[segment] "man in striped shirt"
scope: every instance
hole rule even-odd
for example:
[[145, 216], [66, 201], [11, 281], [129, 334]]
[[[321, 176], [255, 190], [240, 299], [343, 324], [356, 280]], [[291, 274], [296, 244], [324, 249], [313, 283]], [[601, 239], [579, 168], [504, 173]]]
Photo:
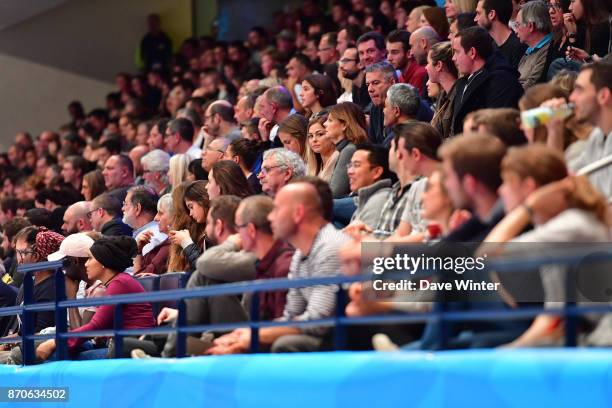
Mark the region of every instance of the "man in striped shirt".
[[[275, 237], [289, 242], [296, 250], [290, 265], [289, 279], [296, 279], [331, 276], [340, 274], [340, 264], [338, 250], [349, 238], [338, 230], [324, 218], [324, 208], [323, 197], [312, 184], [305, 182], [296, 182], [283, 187], [277, 194], [274, 201], [274, 208], [268, 217]], [[288, 322], [324, 319], [334, 315], [336, 286], [317, 286], [313, 287], [289, 289], [283, 315], [279, 320]], [[263, 345], [270, 345], [272, 352], [301, 352], [318, 350], [321, 346], [323, 337], [329, 329], [325, 327], [297, 327], [283, 326], [264, 328], [259, 331], [260, 341]], [[220, 338], [215, 341], [216, 346], [208, 350], [208, 354], [226, 354], [246, 351], [250, 343], [250, 329], [238, 329], [233, 332]], [[330, 192], [324, 196], [332, 197]]]

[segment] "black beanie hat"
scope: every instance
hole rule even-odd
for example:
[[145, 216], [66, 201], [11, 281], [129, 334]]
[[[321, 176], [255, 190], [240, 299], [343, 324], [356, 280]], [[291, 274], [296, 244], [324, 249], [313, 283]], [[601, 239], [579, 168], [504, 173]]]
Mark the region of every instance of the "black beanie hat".
[[133, 265], [133, 258], [136, 254], [137, 244], [133, 238], [125, 236], [108, 236], [96, 240], [90, 249], [91, 253], [95, 259], [107, 268], [118, 272], [122, 272], [129, 267]]

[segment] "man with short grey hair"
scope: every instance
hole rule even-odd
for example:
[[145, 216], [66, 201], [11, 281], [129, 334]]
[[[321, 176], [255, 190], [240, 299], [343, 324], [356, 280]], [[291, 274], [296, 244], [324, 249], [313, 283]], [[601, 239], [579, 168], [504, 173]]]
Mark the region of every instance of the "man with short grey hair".
[[370, 115], [370, 122], [368, 132], [369, 140], [374, 144], [382, 144], [385, 139], [384, 120], [384, 116], [383, 109], [388, 90], [393, 84], [397, 83], [397, 76], [395, 68], [388, 61], [383, 61], [372, 64], [365, 69], [365, 82], [372, 104]]
[[150, 187], [160, 196], [166, 193], [169, 187], [167, 174], [169, 166], [170, 155], [164, 151], [159, 149], [155, 149], [143, 156], [141, 160], [141, 164], [143, 169], [143, 177], [145, 185]]
[[[388, 61], [382, 61], [374, 64], [365, 69], [365, 81], [372, 104], [370, 112], [370, 119], [368, 131], [368, 138], [371, 143], [388, 147], [392, 138], [390, 127], [385, 124], [385, 115], [384, 110], [387, 93], [391, 86], [397, 83], [397, 73], [393, 66]], [[417, 106], [417, 114], [412, 117], [420, 121], [430, 122], [432, 118], [433, 114], [428, 104], [419, 97], [419, 103]]]
[[389, 129], [396, 124], [403, 123], [410, 120], [416, 120], [421, 106], [421, 101], [417, 89], [409, 84], [398, 83], [393, 85], [388, 89], [383, 111], [383, 118], [386, 136], [382, 144], [388, 148], [394, 136], [393, 132]]
[[296, 177], [304, 176], [306, 172], [306, 167], [300, 156], [289, 150], [282, 148], [274, 148], [264, 152], [262, 165], [258, 178], [261, 184], [262, 190], [268, 196], [274, 197], [277, 191]]
[[278, 132], [279, 124], [293, 112], [293, 99], [291, 93], [283, 86], [278, 85], [271, 88], [265, 91], [261, 100], [260, 110], [261, 118], [258, 126], [262, 140], [271, 140], [273, 147], [282, 147], [282, 142], [276, 137]]
[[546, 77], [548, 68], [553, 60], [562, 56], [552, 44], [551, 22], [547, 4], [542, 1], [538, 0], [524, 4], [519, 11], [517, 21], [517, 34], [520, 41], [528, 46], [524, 56], [520, 60], [518, 70], [520, 74], [519, 81], [525, 90], [526, 89], [538, 83], [546, 82]]

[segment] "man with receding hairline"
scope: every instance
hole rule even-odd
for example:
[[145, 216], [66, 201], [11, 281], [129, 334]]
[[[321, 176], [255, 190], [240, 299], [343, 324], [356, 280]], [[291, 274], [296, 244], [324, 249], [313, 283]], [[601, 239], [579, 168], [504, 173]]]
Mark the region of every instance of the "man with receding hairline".
[[210, 137], [206, 138], [204, 147], [207, 147], [212, 140], [224, 137], [232, 141], [241, 137], [240, 129], [238, 127], [235, 121], [234, 114], [235, 116], [234, 107], [225, 100], [220, 100], [212, 103], [206, 110], [204, 117], [204, 128]]
[[92, 231], [91, 219], [87, 216], [91, 209], [91, 202], [85, 201], [80, 201], [69, 206], [66, 210], [63, 217], [63, 224], [61, 228], [65, 236], [80, 232]]
[[134, 185], [134, 166], [129, 156], [122, 154], [110, 156], [106, 161], [102, 173], [107, 191], [121, 202], [123, 202], [129, 188]]
[[[289, 279], [298, 279], [331, 276], [340, 274], [340, 264], [337, 250], [348, 241], [348, 237], [338, 230], [324, 218], [324, 211], [319, 193], [312, 184], [305, 182], [296, 182], [284, 186], [275, 196], [273, 209], [268, 216], [275, 239], [285, 240], [296, 249], [290, 265]], [[290, 289], [287, 295], [287, 301], [280, 321], [302, 321], [328, 318], [335, 313], [335, 286], [317, 286], [313, 287]], [[325, 327], [271, 327], [259, 329], [260, 344], [271, 346], [271, 352], [302, 352], [319, 350], [323, 342], [323, 337], [330, 329]], [[250, 329], [239, 329], [214, 341], [220, 347], [209, 350], [211, 354], [228, 354], [226, 347], [238, 344], [242, 350], [247, 350], [250, 342]]]
[[281, 139], [276, 137], [278, 132], [279, 124], [293, 112], [293, 100], [292, 95], [288, 89], [279, 85], [268, 89], [263, 93], [260, 108], [260, 121], [258, 126], [262, 139], [271, 141], [273, 147], [282, 147]]

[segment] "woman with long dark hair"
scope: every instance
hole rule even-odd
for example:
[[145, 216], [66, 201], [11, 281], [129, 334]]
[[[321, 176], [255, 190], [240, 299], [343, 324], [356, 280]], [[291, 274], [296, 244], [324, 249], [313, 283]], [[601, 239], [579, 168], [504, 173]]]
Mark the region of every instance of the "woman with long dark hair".
[[240, 138], [230, 143], [225, 152], [224, 159], [233, 161], [237, 163], [245, 176], [250, 187], [254, 194], [258, 194], [261, 193], [261, 186], [257, 177], [256, 168], [257, 160], [261, 161], [262, 151], [262, 144], [256, 140], [253, 140], [245, 138]]
[[106, 191], [104, 179], [100, 170], [96, 170], [87, 173], [84, 175], [82, 184], [81, 193], [86, 201], [90, 201]]
[[299, 155], [306, 163], [306, 147], [307, 133], [308, 119], [304, 116], [300, 114], [291, 114], [279, 124], [278, 135], [285, 149], [292, 151]]
[[244, 198], [253, 194], [246, 178], [239, 165], [233, 161], [226, 160], [222, 160], [213, 165], [208, 175], [208, 183], [206, 187], [209, 199], [212, 200], [222, 195], [232, 195]]
[[567, 56], [575, 61], [582, 62], [590, 62], [595, 56], [601, 58], [612, 52], [612, 26], [611, 5], [608, 0], [572, 0], [569, 6], [569, 12], [563, 14], [564, 23], [568, 33], [570, 49], [568, 49]]
[[[195, 263], [204, 248], [206, 216], [210, 205], [206, 189], [206, 181], [183, 182], [172, 191], [172, 200], [173, 204], [171, 222], [172, 230], [168, 231], [171, 244], [168, 266], [168, 271], [195, 271]], [[190, 204], [186, 202], [188, 196]]]
[[571, 2], [570, 0], [551, 0], [548, 2], [549, 14], [551, 21], [553, 37], [553, 44], [557, 51], [565, 51], [568, 45], [568, 40], [569, 40], [567, 27], [565, 26], [563, 14], [570, 13], [569, 9]]
[[305, 116], [309, 117], [313, 114], [319, 113], [323, 109], [333, 105], [336, 103], [338, 96], [332, 81], [328, 76], [320, 74], [310, 74], [304, 78], [300, 95], [302, 101], [302, 105], [305, 110]]

